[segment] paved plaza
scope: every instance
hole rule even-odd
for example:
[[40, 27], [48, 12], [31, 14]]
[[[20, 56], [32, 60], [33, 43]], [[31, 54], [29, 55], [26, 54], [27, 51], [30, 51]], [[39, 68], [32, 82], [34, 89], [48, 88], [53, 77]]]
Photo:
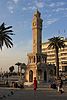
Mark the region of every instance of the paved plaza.
[[[33, 90], [34, 89], [14, 89], [4, 88], [0, 88], [0, 100], [67, 100], [67, 92], [65, 91], [66, 92], [62, 94], [58, 94], [57, 91], [58, 90], [51, 90], [45, 89], [47, 90], [40, 88], [42, 89], [38, 89], [35, 94]], [[11, 94], [11, 91], [15, 92], [13, 93], [15, 94]]]

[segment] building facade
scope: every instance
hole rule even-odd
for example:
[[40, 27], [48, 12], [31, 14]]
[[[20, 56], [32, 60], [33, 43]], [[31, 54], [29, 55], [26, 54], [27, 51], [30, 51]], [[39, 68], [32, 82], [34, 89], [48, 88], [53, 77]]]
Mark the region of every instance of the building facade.
[[[64, 42], [66, 46], [64, 47], [66, 48], [63, 48], [59, 49], [59, 70], [62, 71], [67, 71], [67, 40], [66, 38]], [[46, 43], [42, 43], [42, 52], [47, 54], [47, 63], [50, 64], [56, 64], [55, 61], [55, 50], [53, 49], [47, 49], [47, 48], [49, 44], [49, 42], [44, 42]]]

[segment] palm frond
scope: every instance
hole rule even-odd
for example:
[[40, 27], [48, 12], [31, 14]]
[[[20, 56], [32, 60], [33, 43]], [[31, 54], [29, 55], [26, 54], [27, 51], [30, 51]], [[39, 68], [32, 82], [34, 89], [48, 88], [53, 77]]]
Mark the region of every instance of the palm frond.
[[13, 46], [12, 39], [9, 35], [16, 35], [12, 33], [14, 32], [11, 30], [12, 26], [5, 27], [5, 23], [3, 22], [0, 26], [0, 39], [1, 43], [0, 46], [1, 44], [0, 48], [2, 49], [3, 44], [5, 43], [6, 47], [9, 48], [7, 47], [11, 48]]
[[8, 42], [6, 40], [4, 41], [7, 48], [8, 48]]
[[8, 34], [14, 31], [10, 30], [2, 30], [4, 31], [2, 32], [7, 34], [8, 32]]
[[7, 48], [11, 48], [13, 45], [13, 43], [10, 43], [6, 40], [4, 41]]
[[7, 30], [13, 27], [11, 26], [9, 26], [4, 29]]
[[5, 34], [5, 38], [12, 40], [12, 38], [10, 36], [6, 35]]
[[0, 25], [0, 29], [5, 28], [5, 23], [4, 22]]
[[9, 44], [13, 46], [13, 43], [7, 38], [5, 38]]
[[48, 48], [54, 48], [58, 47], [59, 48], [64, 48], [65, 46], [63, 38], [64, 39], [63, 37], [54, 37], [49, 39], [48, 39], [50, 43], [49, 44]]

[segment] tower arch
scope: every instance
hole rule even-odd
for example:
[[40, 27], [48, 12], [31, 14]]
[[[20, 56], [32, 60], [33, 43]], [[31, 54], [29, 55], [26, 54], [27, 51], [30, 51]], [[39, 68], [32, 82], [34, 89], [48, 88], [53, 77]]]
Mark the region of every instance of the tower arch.
[[29, 72], [29, 82], [33, 82], [33, 71], [31, 69]]

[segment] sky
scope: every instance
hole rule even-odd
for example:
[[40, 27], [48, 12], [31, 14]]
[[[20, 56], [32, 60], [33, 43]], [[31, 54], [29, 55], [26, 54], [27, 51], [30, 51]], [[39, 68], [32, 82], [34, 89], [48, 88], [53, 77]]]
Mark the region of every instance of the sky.
[[27, 64], [28, 59], [27, 58], [27, 53], [32, 52], [32, 21], [33, 15], [37, 8], [39, 10], [41, 14], [41, 18], [43, 19], [43, 23], [42, 36], [42, 42], [48, 41], [48, 39], [53, 37], [56, 36], [62, 36], [66, 38], [67, 38], [67, 0], [0, 0], [0, 26], [4, 21], [7, 26], [14, 26], [12, 27], [13, 33], [16, 35], [12, 36], [10, 37], [12, 37], [14, 46], [13, 47], [8, 49], [4, 46], [3, 45], [3, 50], [1, 51], [0, 49], [0, 71], [5, 71], [9, 70], [10, 65], [11, 66], [15, 66], [16, 71], [17, 69], [17, 65], [16, 67], [15, 63], [20, 62], [24, 63], [23, 62]]

